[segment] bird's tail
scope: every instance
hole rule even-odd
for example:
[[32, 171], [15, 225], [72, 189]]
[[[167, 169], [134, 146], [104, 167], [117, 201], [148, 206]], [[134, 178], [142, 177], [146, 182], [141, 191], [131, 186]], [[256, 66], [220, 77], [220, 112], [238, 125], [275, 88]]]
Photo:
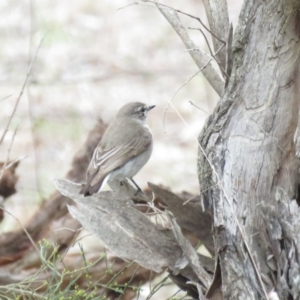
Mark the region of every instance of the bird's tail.
[[102, 188], [106, 183], [109, 178], [109, 174], [98, 181], [93, 185], [92, 184], [94, 177], [89, 178], [87, 182], [83, 184], [79, 194], [83, 194], [85, 198], [86, 197], [100, 192]]

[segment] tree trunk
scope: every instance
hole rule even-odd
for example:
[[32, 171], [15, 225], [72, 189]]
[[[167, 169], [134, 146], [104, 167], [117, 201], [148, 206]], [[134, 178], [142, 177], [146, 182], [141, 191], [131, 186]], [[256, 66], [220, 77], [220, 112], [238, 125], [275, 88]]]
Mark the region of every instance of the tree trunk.
[[216, 252], [220, 273], [214, 275], [221, 278], [223, 295], [223, 299], [270, 299], [276, 293], [280, 299], [300, 299], [300, 269], [299, 265], [300, 253], [300, 225], [299, 209], [296, 203], [299, 167], [296, 155], [294, 138], [298, 122], [300, 82], [300, 2], [291, 0], [263, 1], [247, 0], [243, 6], [233, 44], [233, 69], [226, 91], [199, 137], [198, 175], [203, 193], [203, 206], [212, 213]]

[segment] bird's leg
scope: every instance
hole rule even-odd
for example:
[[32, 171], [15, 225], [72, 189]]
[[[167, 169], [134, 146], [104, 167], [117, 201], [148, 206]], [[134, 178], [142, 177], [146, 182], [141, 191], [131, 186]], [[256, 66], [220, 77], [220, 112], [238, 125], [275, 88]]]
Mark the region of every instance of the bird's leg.
[[137, 192], [134, 194], [137, 195], [140, 191], [144, 196], [144, 193], [134, 180], [131, 178], [130, 177], [130, 181], [134, 184], [137, 189]]

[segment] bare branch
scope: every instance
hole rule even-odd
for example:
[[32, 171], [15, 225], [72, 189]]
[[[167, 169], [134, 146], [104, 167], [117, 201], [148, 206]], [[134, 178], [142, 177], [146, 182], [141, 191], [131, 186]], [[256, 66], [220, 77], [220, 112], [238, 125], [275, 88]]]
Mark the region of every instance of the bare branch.
[[218, 58], [218, 54], [220, 53], [223, 48], [224, 50], [225, 43], [224, 45], [222, 41], [219, 49], [218, 48], [214, 54], [211, 48], [207, 38], [204, 32], [201, 28], [193, 28], [189, 27], [188, 29], [195, 30], [199, 30], [204, 38], [208, 47], [211, 57], [216, 61], [221, 71], [224, 78], [228, 78], [228, 77], [224, 68], [220, 62]]
[[171, 270], [175, 271], [175, 262], [181, 257], [182, 252], [172, 236], [172, 233], [168, 230], [163, 231], [156, 229], [155, 225], [143, 214], [133, 207], [133, 203], [128, 196], [109, 191], [98, 194], [88, 197], [84, 197], [78, 193], [80, 186], [65, 180], [56, 180], [55, 185], [58, 190], [66, 196], [71, 198], [77, 203], [77, 207], [73, 206], [68, 207], [70, 212], [84, 227], [98, 236], [105, 246], [122, 259], [132, 260], [137, 262], [141, 265], [156, 272], [161, 272], [164, 266], [168, 266]]
[[[219, 38], [217, 39], [212, 35], [212, 39], [215, 51], [222, 46], [222, 41], [221, 43], [219, 39], [225, 41], [227, 40], [228, 33], [229, 29], [229, 20], [227, 4], [227, 0], [203, 0], [207, 16], [211, 31]], [[216, 55], [223, 69], [225, 69], [226, 65], [226, 49], [224, 48]]]
[[227, 56], [226, 59], [226, 72], [227, 76], [225, 86], [227, 86], [229, 81], [230, 76], [232, 71], [233, 59], [232, 47], [233, 33], [233, 27], [231, 23], [230, 25], [227, 42], [226, 49]]
[[226, 43], [216, 35], [202, 22], [201, 18], [198, 17], [182, 11], [178, 9], [176, 9], [170, 6], [166, 5], [162, 3], [159, 3], [155, 1], [147, 0], [142, 0], [145, 2], [153, 3], [158, 4], [163, 7], [170, 9], [178, 13], [185, 15], [198, 21], [211, 35], [224, 44]]
[[200, 69], [203, 68], [202, 72], [203, 74], [216, 92], [220, 96], [222, 95], [224, 87], [224, 83], [216, 71], [209, 62], [210, 62], [210, 58], [204, 55], [197, 48], [197, 47], [188, 35], [186, 30], [183, 26], [177, 13], [174, 9], [166, 8], [159, 4], [156, 5], [160, 11], [172, 26], [181, 39], [185, 45], [187, 49], [196, 49], [193, 51], [188, 51], [196, 64]]

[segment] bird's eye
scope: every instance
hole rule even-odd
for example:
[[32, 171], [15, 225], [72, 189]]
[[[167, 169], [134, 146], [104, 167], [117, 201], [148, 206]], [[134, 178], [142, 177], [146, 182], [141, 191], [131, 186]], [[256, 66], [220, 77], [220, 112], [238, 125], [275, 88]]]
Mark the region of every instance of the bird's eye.
[[145, 112], [146, 111], [145, 107], [143, 107], [139, 110], [142, 112]]

